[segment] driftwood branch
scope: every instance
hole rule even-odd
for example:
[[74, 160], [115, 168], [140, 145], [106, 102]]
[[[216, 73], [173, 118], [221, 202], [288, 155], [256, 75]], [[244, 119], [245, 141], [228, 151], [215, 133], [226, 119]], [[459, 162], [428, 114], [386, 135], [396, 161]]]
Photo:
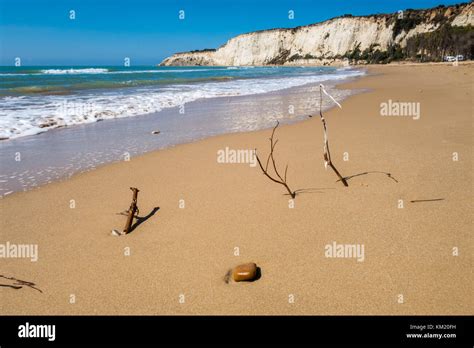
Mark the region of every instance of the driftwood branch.
[[9, 277], [2, 275], [0, 275], [0, 279], [1, 278], [5, 279], [11, 283], [7, 284], [0, 284], [0, 287], [8, 287], [14, 289], [20, 289], [25, 286], [36, 290], [42, 293], [42, 291], [38, 288], [37, 288], [35, 283], [18, 279], [13, 277]]
[[133, 223], [133, 219], [137, 217], [139, 213], [139, 210], [137, 204], [137, 198], [139, 190], [137, 188], [131, 187], [130, 188], [133, 193], [132, 202], [128, 211], [128, 215], [126, 223], [123, 232], [123, 234], [128, 234], [131, 230], [131, 228]]
[[[276, 130], [279, 125], [278, 120], [276, 125], [273, 129], [272, 134], [270, 138], [270, 152], [268, 157], [266, 163], [265, 167], [263, 167], [262, 163], [257, 153], [257, 149], [255, 149], [255, 155], [259, 165], [264, 175], [268, 177], [272, 181], [284, 186], [292, 198], [296, 198], [296, 192], [290, 189], [287, 183], [287, 173], [288, 165], [286, 166], [284, 176], [282, 177], [279, 172], [277, 168], [276, 162], [274, 157], [274, 153], [275, 147], [279, 140], [274, 140], [274, 135]], [[270, 162], [272, 163], [273, 170], [277, 177], [270, 175], [268, 169]]]
[[[326, 122], [324, 117], [322, 113], [322, 97], [323, 89], [326, 95], [327, 93], [324, 89], [323, 85], [320, 84], [320, 96], [319, 113], [321, 121], [323, 125], [324, 135], [324, 155], [325, 167], [329, 166], [335, 173], [338, 177], [340, 182], [341, 181], [344, 185], [344, 186], [348, 187], [348, 184], [346, 180], [339, 172], [335, 167], [332, 162], [330, 153], [329, 148], [328, 135]], [[332, 97], [328, 95], [331, 99], [332, 99], [340, 106]]]

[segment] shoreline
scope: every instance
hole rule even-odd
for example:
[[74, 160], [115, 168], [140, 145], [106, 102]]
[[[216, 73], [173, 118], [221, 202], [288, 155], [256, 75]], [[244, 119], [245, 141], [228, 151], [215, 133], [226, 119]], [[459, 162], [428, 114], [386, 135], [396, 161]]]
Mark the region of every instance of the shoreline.
[[[132, 158], [148, 152], [166, 149], [180, 144], [196, 142], [220, 134], [229, 134], [268, 128], [274, 126], [269, 123], [273, 117], [283, 123], [294, 123], [303, 119], [316, 107], [312, 103], [312, 92], [319, 84], [313, 83], [260, 94], [236, 96], [227, 96], [199, 99], [185, 104], [185, 114], [180, 114], [179, 107], [168, 108], [158, 112], [54, 129], [35, 135], [13, 139], [0, 143], [0, 163], [4, 163], [0, 177], [0, 182], [5, 182], [0, 189], [0, 199], [20, 191], [27, 191], [52, 183], [69, 179], [75, 174], [89, 171], [111, 163], [123, 161], [125, 157]], [[331, 91], [339, 84], [359, 77], [350, 77], [340, 81], [334, 80], [323, 81]], [[355, 92], [336, 88], [337, 98], [343, 100]], [[61, 148], [60, 153], [52, 157], [47, 154], [53, 143], [56, 148]], [[22, 162], [13, 161], [15, 153], [23, 154]], [[288, 114], [288, 105], [294, 105], [294, 114]], [[256, 105], [262, 106], [263, 112], [255, 113]], [[208, 131], [202, 127], [201, 123], [208, 123]], [[156, 130], [160, 131], [159, 136], [151, 133]], [[220, 117], [223, 113], [227, 114], [224, 120]], [[45, 149], [43, 152], [35, 149]], [[201, 131], [194, 131], [195, 127]]]
[[[288, 163], [288, 180], [292, 189], [307, 189], [296, 196], [294, 208], [290, 208], [284, 189], [247, 164], [220, 164], [215, 161], [218, 149], [258, 149], [263, 156], [267, 153], [269, 129], [221, 135], [133, 157], [130, 162], [116, 162], [33, 191], [15, 193], [0, 201], [3, 241], [38, 244], [38, 261], [4, 259], [3, 275], [34, 282], [44, 293], [25, 287], [18, 290], [2, 288], [2, 312], [7, 315], [24, 314], [194, 314], [375, 315], [470, 314], [474, 307], [469, 295], [472, 279], [468, 276], [473, 253], [470, 238], [472, 202], [472, 160], [471, 111], [473, 64], [459, 66], [369, 67], [369, 74], [355, 81], [339, 84], [336, 88], [367, 89], [371, 92], [353, 95], [342, 102], [342, 109], [333, 108], [323, 113], [328, 122], [332, 158], [338, 169], [347, 176], [374, 171], [390, 172], [398, 183], [381, 174], [355, 175], [345, 189], [331, 171], [325, 171], [322, 158], [323, 136], [320, 121], [315, 117], [278, 128], [277, 162], [280, 167]], [[116, 214], [127, 208], [130, 201], [130, 185], [140, 188], [138, 204], [145, 215], [159, 209], [127, 236], [112, 237], [109, 230], [123, 227], [124, 217]], [[380, 103], [389, 100], [420, 101], [422, 111], [420, 120], [380, 116]], [[229, 268], [244, 262], [256, 262], [262, 269], [262, 278], [253, 284], [226, 284], [222, 279]], [[366, 253], [363, 263], [352, 259], [332, 259], [324, 256], [324, 247], [333, 243], [364, 244]], [[415, 203], [409, 201], [437, 198], [442, 201]], [[461, 250], [460, 256], [451, 255], [453, 246]], [[455, 151], [461, 159], [456, 163], [451, 159]], [[184, 304], [177, 301], [182, 293], [187, 297]], [[396, 207], [400, 198], [404, 201], [404, 209]], [[294, 295], [296, 303], [288, 303], [288, 295]], [[68, 301], [72, 293], [77, 300], [73, 305]], [[402, 304], [396, 301], [401, 293], [405, 299]], [[455, 104], [446, 105], [446, 100], [456, 100]], [[347, 151], [350, 160], [342, 160]]]
[[[267, 93], [324, 81], [336, 80], [360, 74], [356, 69], [351, 70], [322, 67], [304, 69], [291, 67], [282, 67], [275, 69], [271, 67], [251, 69], [234, 67], [180, 68], [153, 68], [145, 69], [138, 67], [128, 69], [118, 66], [105, 68], [73, 69], [74, 73], [65, 73], [69, 69], [51, 69], [47, 67], [31, 68], [27, 78], [23, 78], [15, 69], [8, 70], [6, 74], [13, 80], [12, 87], [0, 89], [5, 106], [0, 114], [1, 125], [0, 138], [6, 141], [77, 125], [92, 124], [100, 121], [132, 117], [160, 112], [175, 107], [181, 108], [193, 101], [215, 97], [250, 96]], [[89, 89], [81, 81], [86, 78], [88, 82]], [[143, 74], [151, 80], [139, 80]], [[30, 109], [31, 104], [36, 106]]]

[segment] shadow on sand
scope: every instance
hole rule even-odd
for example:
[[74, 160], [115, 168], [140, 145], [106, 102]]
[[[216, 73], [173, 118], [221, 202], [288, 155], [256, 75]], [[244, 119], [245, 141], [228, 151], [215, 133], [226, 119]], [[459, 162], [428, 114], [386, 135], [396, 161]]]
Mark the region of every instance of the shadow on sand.
[[139, 226], [154, 215], [160, 209], [159, 207], [155, 207], [145, 216], [141, 217], [137, 216], [136, 218], [136, 222], [132, 225], [129, 233], [131, 233]]

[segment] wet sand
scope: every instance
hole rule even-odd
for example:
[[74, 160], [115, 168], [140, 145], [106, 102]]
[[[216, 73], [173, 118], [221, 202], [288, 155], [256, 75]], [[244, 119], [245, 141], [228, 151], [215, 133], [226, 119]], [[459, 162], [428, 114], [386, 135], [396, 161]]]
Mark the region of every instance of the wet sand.
[[[269, 93], [245, 96], [212, 98], [186, 103], [183, 109], [176, 107], [145, 115], [109, 120], [88, 124], [50, 130], [42, 134], [14, 139], [0, 142], [0, 199], [14, 192], [36, 189], [42, 185], [69, 178], [75, 174], [89, 171], [112, 162], [121, 161], [148, 152], [198, 140], [214, 135], [256, 130], [271, 127], [277, 118], [282, 123], [293, 123], [306, 118], [309, 113], [317, 107], [317, 99], [313, 96], [318, 84], [312, 84]], [[335, 81], [327, 82], [328, 89], [337, 95], [338, 100], [342, 100], [351, 94], [352, 90], [333, 90]], [[157, 130], [160, 134], [151, 134]]]

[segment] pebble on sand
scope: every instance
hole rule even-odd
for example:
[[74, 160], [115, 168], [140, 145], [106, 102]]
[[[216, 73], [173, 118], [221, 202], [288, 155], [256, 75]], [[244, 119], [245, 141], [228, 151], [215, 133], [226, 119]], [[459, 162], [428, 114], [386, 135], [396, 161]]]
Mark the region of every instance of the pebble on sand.
[[251, 281], [256, 279], [257, 277], [257, 265], [254, 263], [248, 263], [246, 264], [242, 264], [235, 267], [232, 272], [232, 276], [233, 280], [237, 282], [242, 281]]
[[111, 231], [111, 235], [115, 236], [119, 236], [123, 235], [123, 233], [115, 229]]

